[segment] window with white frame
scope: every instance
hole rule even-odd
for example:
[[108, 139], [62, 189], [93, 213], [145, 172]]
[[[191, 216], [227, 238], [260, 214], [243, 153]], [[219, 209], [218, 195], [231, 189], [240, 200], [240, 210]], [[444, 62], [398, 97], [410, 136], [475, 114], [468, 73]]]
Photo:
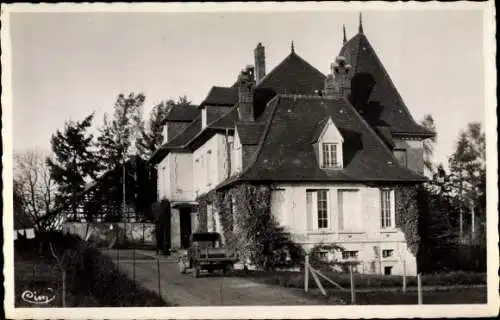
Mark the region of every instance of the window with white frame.
[[322, 143], [322, 167], [325, 168], [335, 168], [339, 167], [338, 156], [337, 158], [338, 152], [338, 144], [336, 143]]
[[395, 227], [395, 213], [394, 194], [394, 190], [386, 189], [382, 189], [380, 193], [381, 195], [381, 225], [382, 229], [393, 228]]
[[307, 190], [306, 194], [308, 211], [309, 220], [311, 221], [310, 229], [317, 230], [323, 230], [329, 228], [329, 218], [328, 195], [328, 190]]

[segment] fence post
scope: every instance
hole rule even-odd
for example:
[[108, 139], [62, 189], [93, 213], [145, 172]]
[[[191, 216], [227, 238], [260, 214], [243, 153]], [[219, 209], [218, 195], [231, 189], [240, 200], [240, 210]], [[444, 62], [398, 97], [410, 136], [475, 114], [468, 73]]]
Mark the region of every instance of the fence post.
[[406, 266], [405, 259], [403, 259], [403, 290], [402, 288], [404, 294], [405, 293], [406, 293], [407, 286], [406, 279], [407, 281], [406, 276]]
[[62, 307], [65, 308], [66, 306], [66, 272], [63, 268], [62, 273]]
[[352, 264], [349, 265], [350, 274], [350, 278], [351, 296], [351, 304], [355, 304], [355, 285], [353, 273], [352, 266]]
[[421, 275], [419, 272], [417, 275], [417, 281], [418, 297], [418, 304], [422, 304], [422, 296], [421, 279]]
[[160, 271], [160, 262], [158, 258], [156, 259], [157, 265], [157, 278], [158, 290], [158, 294], [161, 298], [162, 297], [161, 292], [161, 288]]
[[308, 292], [309, 280], [309, 255], [310, 254], [306, 253], [305, 258], [305, 263], [304, 267], [305, 271], [304, 276], [304, 288], [305, 292]]

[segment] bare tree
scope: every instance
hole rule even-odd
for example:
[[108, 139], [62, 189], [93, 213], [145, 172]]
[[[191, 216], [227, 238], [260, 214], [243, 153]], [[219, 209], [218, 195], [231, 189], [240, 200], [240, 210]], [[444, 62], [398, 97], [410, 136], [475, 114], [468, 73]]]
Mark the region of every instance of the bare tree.
[[49, 226], [41, 225], [40, 218], [54, 209], [55, 199], [56, 185], [50, 174], [49, 168], [46, 164], [48, 153], [40, 149], [32, 149], [14, 153], [14, 185], [23, 205], [23, 211], [30, 216], [38, 230], [42, 230]]

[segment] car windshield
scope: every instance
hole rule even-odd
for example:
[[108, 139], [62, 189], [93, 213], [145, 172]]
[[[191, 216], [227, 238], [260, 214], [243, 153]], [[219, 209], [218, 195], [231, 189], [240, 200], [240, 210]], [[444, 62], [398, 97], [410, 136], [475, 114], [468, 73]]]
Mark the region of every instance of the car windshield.
[[204, 240], [202, 241], [196, 241], [192, 244], [195, 246], [202, 249], [210, 248], [215, 247], [215, 248], [219, 247], [219, 241], [210, 241]]

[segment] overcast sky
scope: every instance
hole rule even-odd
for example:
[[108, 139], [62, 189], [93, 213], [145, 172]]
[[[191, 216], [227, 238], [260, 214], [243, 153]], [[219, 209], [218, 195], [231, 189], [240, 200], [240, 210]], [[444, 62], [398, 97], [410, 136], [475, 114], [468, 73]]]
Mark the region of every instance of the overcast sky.
[[[35, 146], [50, 149], [50, 136], [68, 120], [79, 120], [92, 112], [96, 112], [95, 128], [101, 124], [104, 112], [110, 113], [118, 93], [142, 92], [146, 95], [145, 116], [149, 116], [150, 107], [163, 100], [186, 94], [194, 103], [200, 103], [213, 85], [231, 85], [236, 80], [239, 70], [248, 64], [253, 64], [253, 48], [261, 41], [265, 47], [268, 72], [289, 54], [292, 39], [298, 54], [325, 74], [342, 45], [342, 24], [346, 25], [348, 39], [357, 32], [358, 11], [325, 11], [321, 12], [213, 13], [15, 13], [11, 15], [12, 64], [13, 140], [15, 151]], [[435, 157], [435, 162], [447, 162], [459, 133], [471, 120], [484, 123], [485, 93], [483, 46], [483, 24], [482, 11], [476, 10], [442, 11], [363, 11], [363, 24], [365, 33], [398, 89], [415, 120], [419, 121], [429, 112], [435, 119], [438, 135]]]

